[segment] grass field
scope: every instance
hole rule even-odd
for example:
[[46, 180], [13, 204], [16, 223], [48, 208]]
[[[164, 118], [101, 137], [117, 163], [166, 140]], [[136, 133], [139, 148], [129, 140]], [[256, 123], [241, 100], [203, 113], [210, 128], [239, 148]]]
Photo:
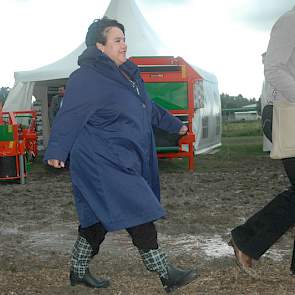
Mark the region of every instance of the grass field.
[[222, 159], [226, 158], [239, 157], [249, 157], [253, 156], [264, 155], [262, 143], [263, 143], [262, 136], [262, 131], [260, 119], [256, 121], [230, 122], [224, 122], [222, 132], [222, 145], [219, 153], [215, 153], [217, 157]]
[[234, 137], [253, 136], [262, 136], [261, 120], [257, 120], [255, 121], [249, 121], [229, 122], [223, 122], [222, 137]]
[[[222, 144], [214, 154], [202, 154], [196, 156], [196, 167], [197, 171], [208, 171], [216, 169], [220, 167], [232, 166], [234, 162], [247, 158], [252, 159], [263, 156], [268, 157], [267, 153], [263, 152], [263, 146], [261, 126], [261, 121], [250, 121], [248, 122], [225, 122], [223, 125]], [[160, 171], [170, 172], [174, 172], [180, 169], [186, 169], [188, 165], [187, 159], [161, 159], [159, 162]]]

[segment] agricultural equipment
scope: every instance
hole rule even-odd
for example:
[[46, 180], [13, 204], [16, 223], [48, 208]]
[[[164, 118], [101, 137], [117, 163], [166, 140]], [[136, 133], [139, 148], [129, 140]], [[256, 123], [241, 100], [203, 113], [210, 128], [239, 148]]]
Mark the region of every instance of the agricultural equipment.
[[138, 66], [150, 97], [159, 105], [168, 110], [175, 116], [182, 120], [188, 127], [189, 131], [186, 135], [181, 137], [170, 135], [159, 129], [155, 130], [158, 158], [177, 158], [188, 157], [188, 162], [189, 170], [194, 170], [194, 144], [196, 137], [193, 131], [192, 124], [195, 110], [194, 107], [195, 88], [196, 82], [203, 79], [195, 70], [180, 57], [175, 58], [170, 56], [166, 57], [132, 57], [131, 60]]
[[36, 120], [36, 111], [2, 112], [2, 107], [0, 104], [0, 181], [13, 180], [20, 180], [20, 183], [24, 184], [27, 173], [29, 171], [31, 162], [37, 155], [37, 143]]

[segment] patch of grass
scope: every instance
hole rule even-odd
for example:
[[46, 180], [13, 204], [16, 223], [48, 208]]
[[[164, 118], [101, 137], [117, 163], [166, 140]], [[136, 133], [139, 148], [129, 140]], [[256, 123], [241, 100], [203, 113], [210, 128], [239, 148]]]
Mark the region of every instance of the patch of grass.
[[222, 158], [229, 158], [250, 157], [264, 155], [263, 148], [262, 136], [243, 136], [239, 137], [226, 137], [222, 138], [222, 145], [219, 152], [216, 155]]
[[[247, 159], [256, 161], [255, 160], [262, 157], [269, 157], [263, 150], [262, 145], [262, 136], [242, 136], [240, 137], [226, 137], [222, 138], [222, 145], [215, 153], [209, 154], [204, 154], [196, 155], [195, 159], [196, 171], [200, 172], [216, 170], [217, 169], [231, 169], [232, 166], [237, 164], [241, 160]], [[160, 171], [171, 173], [174, 172], [182, 172], [188, 170], [188, 159], [159, 159], [159, 165]]]
[[262, 136], [262, 130], [261, 123], [260, 119], [255, 121], [249, 121], [229, 122], [223, 122], [222, 131], [222, 137], [232, 137], [253, 136]]

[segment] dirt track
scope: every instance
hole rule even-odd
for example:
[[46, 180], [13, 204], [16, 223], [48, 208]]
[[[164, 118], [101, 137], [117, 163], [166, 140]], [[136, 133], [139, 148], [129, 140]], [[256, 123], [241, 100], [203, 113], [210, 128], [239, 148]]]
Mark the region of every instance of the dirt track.
[[[161, 174], [162, 200], [168, 214], [166, 219], [158, 222], [159, 237], [162, 248], [166, 250], [172, 262], [181, 267], [195, 267], [199, 270], [200, 278], [190, 285], [174, 293], [177, 294], [295, 294], [295, 278], [289, 275], [289, 270], [293, 240], [293, 229], [280, 239], [275, 245], [258, 263], [256, 267], [260, 278], [253, 279], [240, 272], [235, 265], [231, 248], [227, 246], [230, 229], [244, 220], [287, 186], [287, 180], [279, 161], [270, 161], [267, 155], [252, 156], [247, 158], [218, 160], [215, 155], [199, 157], [197, 170], [193, 173], [178, 168], [179, 162], [160, 161]], [[60, 172], [46, 168], [41, 163], [36, 163], [26, 185], [12, 184], [0, 184], [0, 295], [57, 294], [82, 294], [144, 295], [165, 294], [156, 276], [146, 271], [125, 232], [112, 233], [107, 236], [100, 253], [91, 264], [92, 272], [111, 279], [112, 286], [107, 289], [98, 291], [82, 287], [70, 287], [68, 281], [69, 254], [76, 236], [77, 221], [72, 201], [70, 179], [67, 171]]]

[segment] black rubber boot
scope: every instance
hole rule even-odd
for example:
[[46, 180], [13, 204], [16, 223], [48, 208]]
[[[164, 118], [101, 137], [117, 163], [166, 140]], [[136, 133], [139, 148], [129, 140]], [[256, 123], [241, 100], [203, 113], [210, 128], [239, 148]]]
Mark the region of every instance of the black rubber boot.
[[81, 284], [93, 288], [105, 288], [110, 285], [109, 281], [95, 278], [89, 271], [89, 263], [93, 255], [93, 250], [91, 246], [85, 238], [79, 235], [78, 238], [73, 248], [72, 256], [71, 260], [70, 281], [71, 286], [76, 286], [74, 285]]
[[198, 276], [197, 272], [194, 270], [181, 270], [174, 267], [170, 264], [168, 264], [167, 267], [168, 274], [168, 278], [162, 277], [160, 277], [161, 281], [166, 292], [169, 293], [175, 290], [176, 289], [186, 285], [190, 283], [195, 280]]
[[166, 255], [159, 249], [154, 249], [145, 251], [139, 249], [139, 252], [148, 271], [157, 272], [159, 276], [163, 286], [166, 292], [169, 293], [176, 289], [188, 284], [197, 278], [197, 272], [193, 270], [180, 270], [174, 267], [170, 264], [167, 261]]
[[84, 285], [88, 287], [95, 288], [105, 288], [109, 286], [110, 284], [110, 282], [108, 280], [98, 279], [92, 276], [88, 269], [83, 277], [84, 278], [79, 278], [74, 272], [70, 272], [70, 280], [71, 286], [74, 286], [78, 284]]

